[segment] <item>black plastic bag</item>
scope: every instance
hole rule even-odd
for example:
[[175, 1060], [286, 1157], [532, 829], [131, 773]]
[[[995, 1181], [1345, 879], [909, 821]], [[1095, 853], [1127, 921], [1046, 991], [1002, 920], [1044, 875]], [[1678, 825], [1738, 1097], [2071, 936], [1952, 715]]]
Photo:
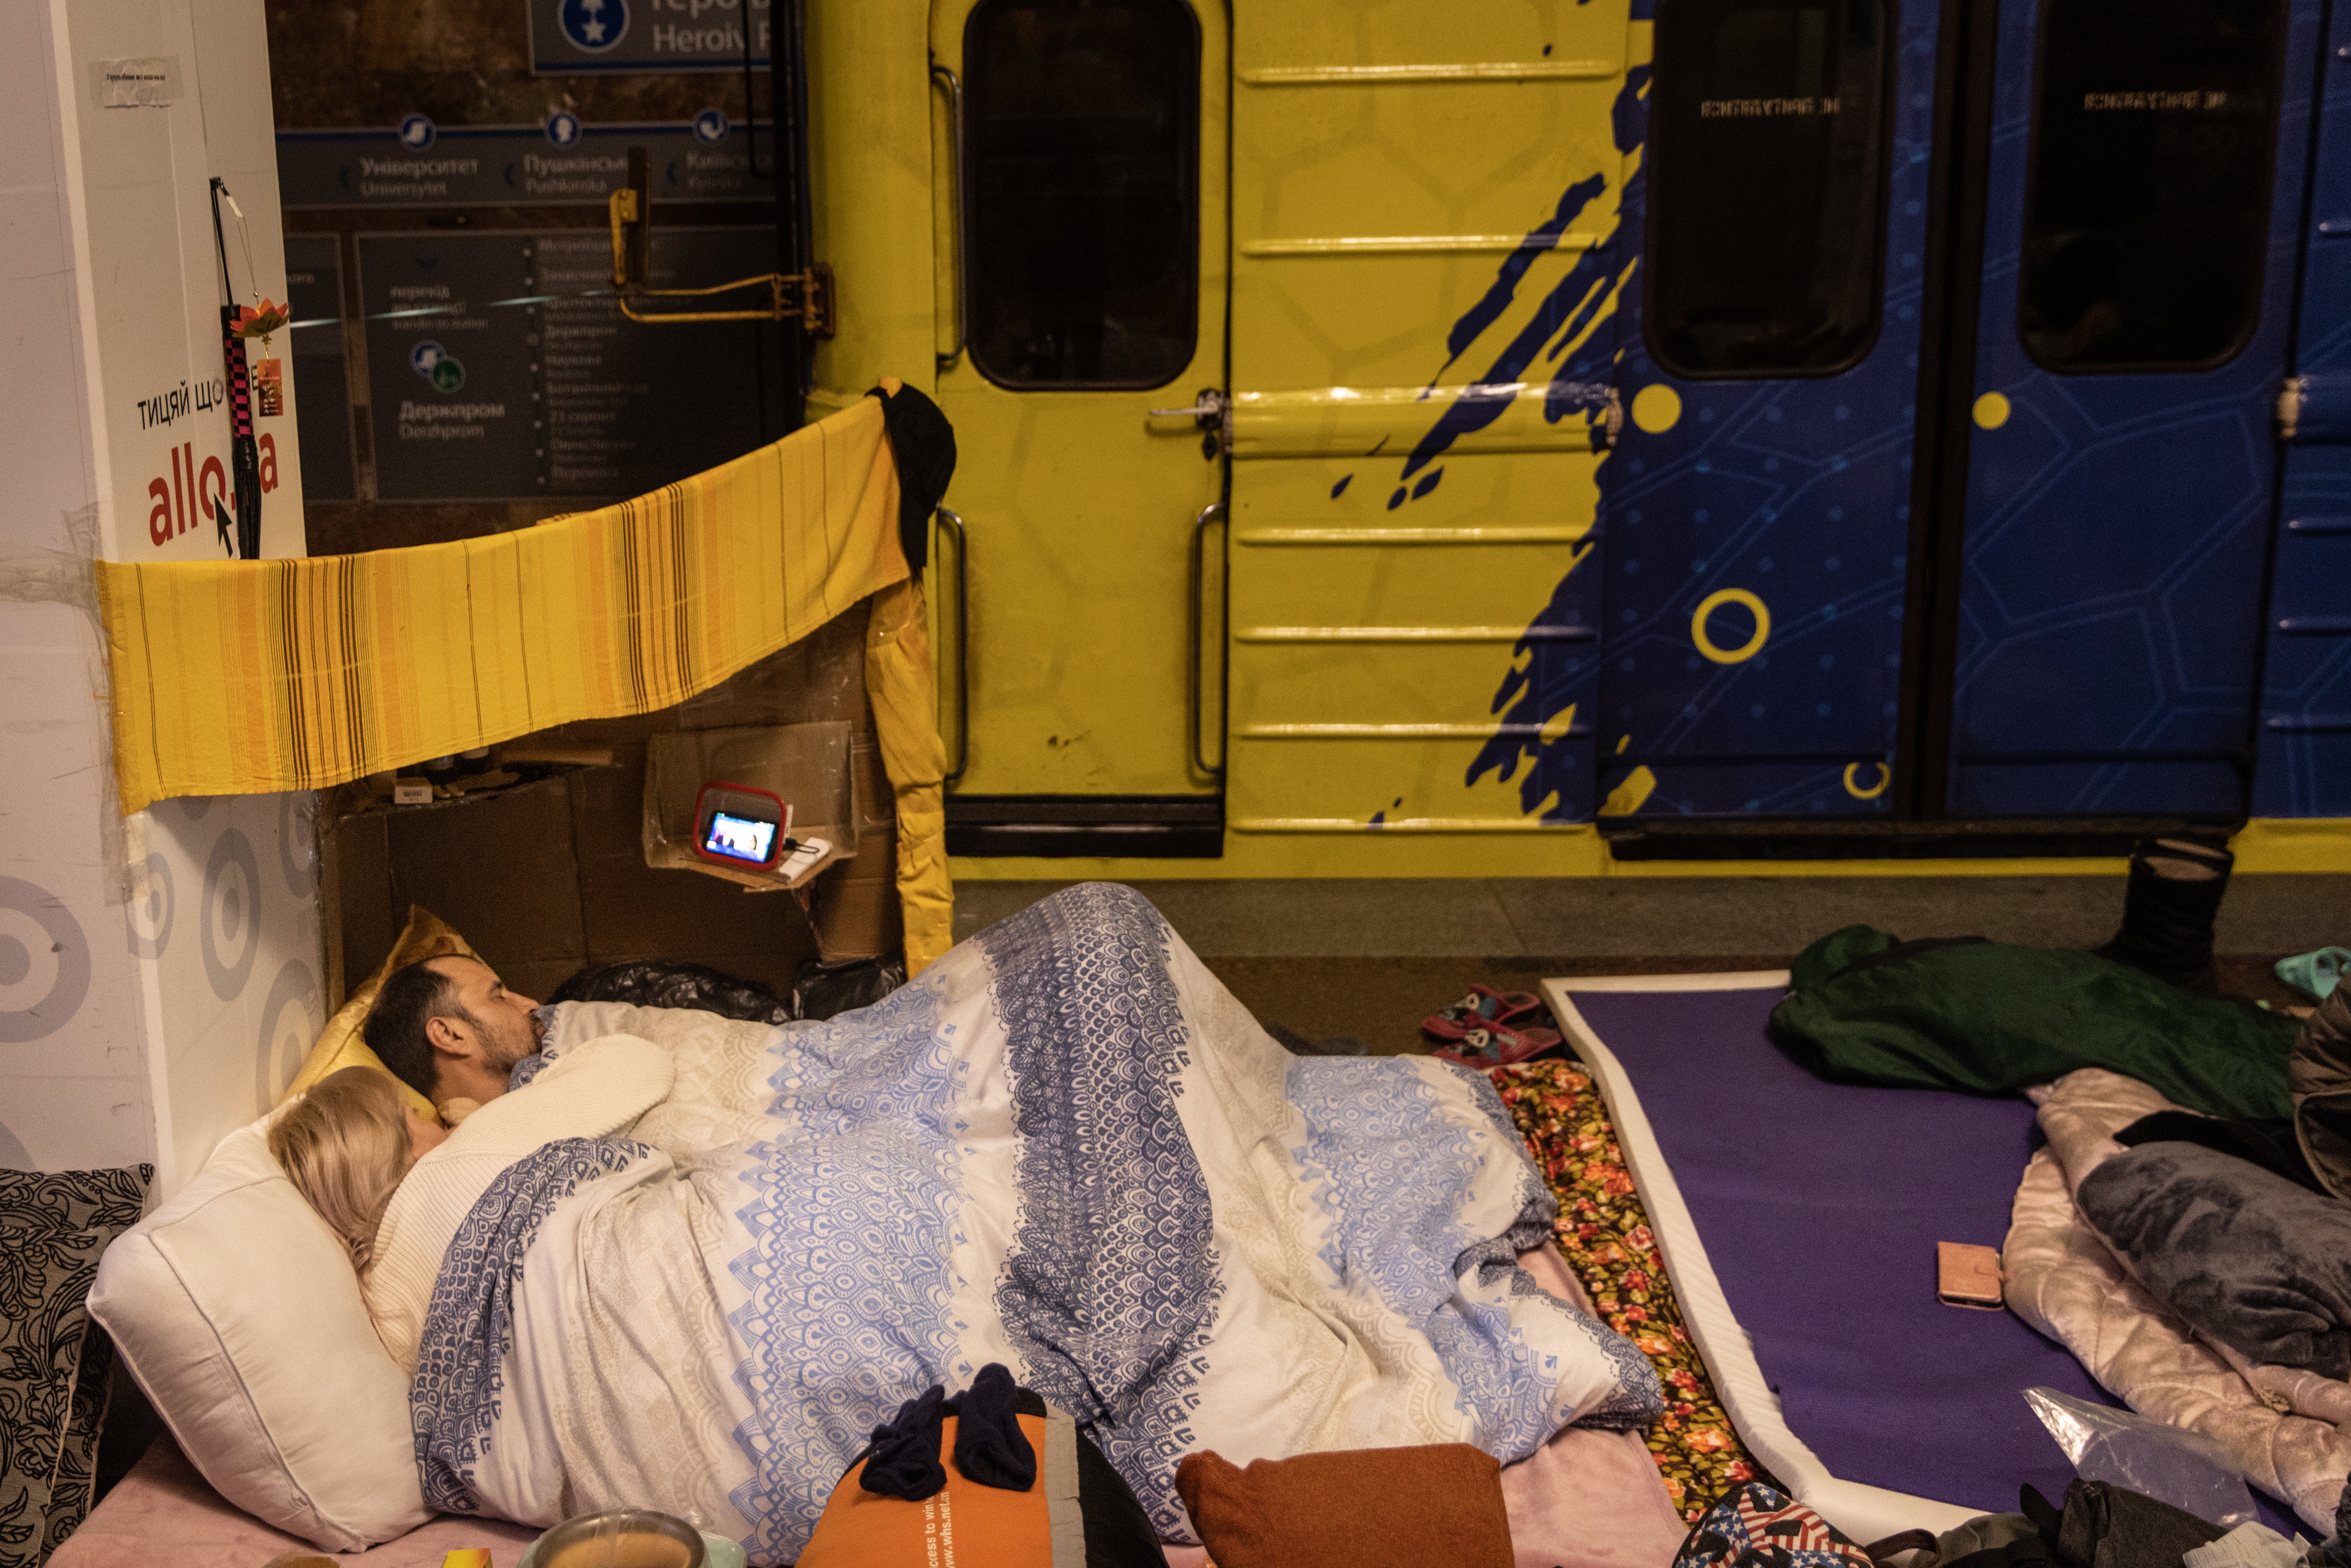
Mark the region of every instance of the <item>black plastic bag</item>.
[[889, 956], [829, 965], [813, 961], [803, 967], [792, 988], [791, 1006], [796, 1017], [809, 1020], [822, 1020], [873, 1004], [904, 984], [907, 977], [902, 956]]
[[637, 960], [592, 967], [572, 975], [548, 998], [549, 1002], [617, 1002], [637, 1006], [702, 1010], [733, 1019], [774, 1024], [787, 1023], [796, 1019], [793, 1005], [761, 986], [697, 964], [660, 960]]

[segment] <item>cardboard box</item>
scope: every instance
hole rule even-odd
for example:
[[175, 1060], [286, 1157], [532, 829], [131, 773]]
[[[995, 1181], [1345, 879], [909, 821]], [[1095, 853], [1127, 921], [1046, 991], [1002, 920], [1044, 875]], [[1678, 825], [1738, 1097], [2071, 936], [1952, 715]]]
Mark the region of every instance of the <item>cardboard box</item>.
[[[858, 830], [850, 779], [853, 725], [841, 720], [806, 724], [727, 727], [654, 736], [649, 743], [641, 832], [643, 856], [652, 867], [695, 872], [762, 892], [801, 886], [836, 862], [856, 856]], [[790, 837], [825, 840], [832, 848], [789, 879], [776, 871], [720, 865], [700, 858], [694, 846], [700, 792], [706, 783], [724, 781], [768, 789], [789, 803], [792, 812]]]
[[819, 934], [799, 894], [755, 894], [717, 876], [654, 868], [645, 862], [644, 815], [649, 756], [656, 737], [734, 728], [846, 725], [849, 737], [849, 822], [856, 830], [857, 854], [836, 862], [810, 884], [829, 952], [871, 956], [897, 946], [893, 802], [880, 771], [862, 671], [866, 610], [863, 604], [689, 702], [654, 714], [554, 727], [516, 743], [611, 760], [467, 799], [396, 810], [360, 786], [339, 791], [320, 815], [330, 1006], [335, 1006], [388, 955], [412, 902], [432, 909], [475, 946], [515, 990], [540, 998], [583, 967], [646, 957], [701, 963], [786, 994], [801, 966], [820, 954]]
[[895, 799], [874, 738], [869, 732], [852, 742], [849, 769], [859, 836], [859, 854], [851, 862], [829, 870], [815, 881], [811, 914], [820, 958], [829, 964], [876, 957], [903, 949], [903, 910], [896, 889]]

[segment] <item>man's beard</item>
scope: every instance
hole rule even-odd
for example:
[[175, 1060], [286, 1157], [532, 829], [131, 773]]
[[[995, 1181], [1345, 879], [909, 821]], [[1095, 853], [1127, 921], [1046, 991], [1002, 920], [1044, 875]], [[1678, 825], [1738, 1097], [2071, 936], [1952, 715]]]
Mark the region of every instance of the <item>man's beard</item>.
[[469, 1012], [465, 1019], [482, 1043], [482, 1061], [486, 1069], [501, 1076], [508, 1075], [520, 1061], [538, 1051], [528, 1024], [510, 1033], [494, 1031]]

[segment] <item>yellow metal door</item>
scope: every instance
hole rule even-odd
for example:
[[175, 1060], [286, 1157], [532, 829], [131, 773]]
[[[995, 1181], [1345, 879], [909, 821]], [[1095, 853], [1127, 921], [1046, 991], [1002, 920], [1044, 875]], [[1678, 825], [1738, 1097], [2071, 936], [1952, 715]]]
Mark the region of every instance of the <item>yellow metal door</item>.
[[958, 774], [949, 800], [950, 845], [956, 853], [1216, 853], [1217, 779], [1200, 765], [1187, 717], [1195, 706], [1194, 540], [1223, 489], [1221, 423], [1176, 413], [1225, 388], [1228, 26], [1216, 0], [945, 0], [932, 12], [935, 156], [954, 177], [938, 182], [940, 404], [956, 427], [961, 456], [951, 501], [964, 526], [967, 711], [946, 723]]
[[1504, 689], [1594, 656], [1590, 618], [1556, 612], [1592, 549], [1614, 295], [1623, 278], [1609, 242], [1627, 165], [1612, 138], [1612, 107], [1626, 86], [1627, 0], [1523, 0], [1512, 5], [1243, 5], [1235, 28], [1233, 367], [1228, 827], [1240, 835], [1546, 831], [1516, 756], [1541, 750], [1553, 777], [1592, 777], [1591, 715], [1569, 709], [1526, 736], [1501, 718]]

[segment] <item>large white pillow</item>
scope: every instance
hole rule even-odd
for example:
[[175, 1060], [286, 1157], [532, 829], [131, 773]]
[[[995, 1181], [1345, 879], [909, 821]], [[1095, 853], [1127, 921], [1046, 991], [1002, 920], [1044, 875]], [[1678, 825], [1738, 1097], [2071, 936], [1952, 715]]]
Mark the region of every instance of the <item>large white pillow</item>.
[[187, 1456], [225, 1499], [265, 1521], [329, 1551], [350, 1552], [399, 1536], [433, 1517], [421, 1496], [408, 1406], [409, 1382], [374, 1333], [344, 1247], [266, 1153], [264, 1119], [226, 1137], [187, 1188], [119, 1239], [104, 1253], [88, 1304]]

